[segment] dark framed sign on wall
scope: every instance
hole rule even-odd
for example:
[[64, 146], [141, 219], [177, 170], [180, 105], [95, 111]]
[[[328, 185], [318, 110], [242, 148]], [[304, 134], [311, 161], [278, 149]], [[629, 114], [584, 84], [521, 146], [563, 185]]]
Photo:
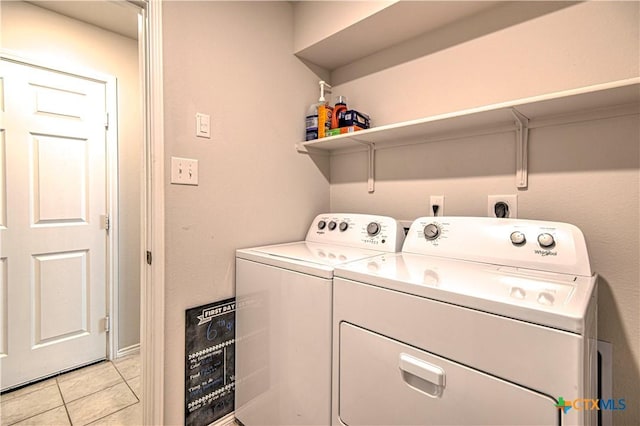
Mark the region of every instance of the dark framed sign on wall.
[[185, 351], [185, 426], [203, 426], [208, 425], [232, 412], [234, 408], [235, 380], [235, 314], [236, 308], [235, 297], [186, 310]]

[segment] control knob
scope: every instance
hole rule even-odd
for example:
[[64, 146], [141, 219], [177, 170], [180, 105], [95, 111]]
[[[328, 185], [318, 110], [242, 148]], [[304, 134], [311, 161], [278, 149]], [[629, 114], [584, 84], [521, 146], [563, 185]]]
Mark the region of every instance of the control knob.
[[432, 223], [429, 224], [425, 226], [423, 231], [424, 235], [427, 240], [434, 240], [439, 237], [440, 233], [440, 229], [436, 224]]
[[551, 234], [547, 233], [543, 233], [538, 236], [538, 241], [539, 245], [543, 248], [550, 248], [554, 246], [555, 244], [555, 240], [553, 236]]
[[347, 230], [349, 225], [348, 224], [347, 222], [341, 222], [339, 226], [339, 230], [343, 232]]
[[511, 233], [510, 238], [511, 241], [513, 245], [523, 245], [526, 241], [526, 239], [525, 234], [519, 231], [515, 231]]
[[335, 229], [337, 225], [335, 221], [330, 221], [328, 225], [329, 230], [331, 231], [335, 230]]
[[326, 222], [323, 220], [322, 220], [318, 222], [317, 226], [319, 230], [323, 230], [326, 226]]
[[380, 231], [380, 226], [379, 224], [375, 222], [372, 222], [368, 224], [367, 228], [367, 232], [369, 236], [376, 236]]

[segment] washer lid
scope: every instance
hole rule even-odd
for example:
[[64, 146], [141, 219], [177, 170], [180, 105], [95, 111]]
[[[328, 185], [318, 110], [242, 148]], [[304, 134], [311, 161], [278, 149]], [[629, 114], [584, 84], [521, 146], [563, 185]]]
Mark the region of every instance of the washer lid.
[[581, 334], [585, 329], [585, 319], [591, 298], [594, 293], [596, 278], [495, 265], [407, 253], [384, 255], [335, 267], [335, 276], [478, 310]]
[[333, 274], [334, 266], [376, 256], [383, 253], [379, 251], [332, 244], [325, 244], [302, 241], [298, 242], [237, 250], [236, 256], [241, 258], [301, 272], [331, 278]]

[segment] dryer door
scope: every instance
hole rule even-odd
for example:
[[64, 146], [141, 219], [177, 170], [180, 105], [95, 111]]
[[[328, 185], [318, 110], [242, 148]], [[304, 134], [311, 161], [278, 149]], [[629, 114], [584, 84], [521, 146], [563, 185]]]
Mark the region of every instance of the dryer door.
[[344, 322], [340, 326], [339, 385], [339, 417], [343, 423], [350, 426], [363, 425], [389, 425], [393, 424], [414, 425], [559, 425], [561, 415], [552, 398], [423, 351]]

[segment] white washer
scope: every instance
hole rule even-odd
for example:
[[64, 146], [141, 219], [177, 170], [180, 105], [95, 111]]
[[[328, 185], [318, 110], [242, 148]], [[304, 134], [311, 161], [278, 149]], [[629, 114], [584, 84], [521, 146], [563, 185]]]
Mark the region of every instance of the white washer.
[[344, 263], [400, 250], [404, 239], [404, 230], [396, 220], [382, 216], [331, 213], [318, 215], [311, 225], [305, 241], [240, 250], [236, 251], [236, 364], [235, 417], [246, 425], [326, 425], [330, 423], [331, 402], [332, 284], [334, 267]]
[[556, 406], [559, 400], [596, 399], [596, 275], [592, 273], [583, 234], [575, 226], [562, 223], [509, 219], [438, 217], [414, 220], [405, 241], [402, 253], [388, 254], [336, 267], [334, 282], [332, 421], [334, 425], [577, 425], [595, 425], [595, 411], [580, 409], [591, 404], [580, 403], [564, 412]]

